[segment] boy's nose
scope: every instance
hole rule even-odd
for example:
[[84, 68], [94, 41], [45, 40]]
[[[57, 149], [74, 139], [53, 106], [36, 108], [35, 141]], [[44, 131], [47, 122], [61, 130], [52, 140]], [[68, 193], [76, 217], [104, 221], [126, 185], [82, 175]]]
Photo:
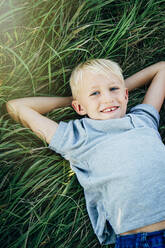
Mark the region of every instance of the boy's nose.
[[102, 102], [106, 103], [110, 103], [113, 102], [113, 99], [110, 93], [111, 92], [105, 92], [102, 96]]

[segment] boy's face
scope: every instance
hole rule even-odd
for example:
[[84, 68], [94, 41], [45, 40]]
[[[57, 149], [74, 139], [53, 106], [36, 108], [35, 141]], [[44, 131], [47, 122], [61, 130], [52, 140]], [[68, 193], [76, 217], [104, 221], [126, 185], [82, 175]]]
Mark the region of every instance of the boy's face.
[[83, 115], [88, 115], [89, 118], [97, 120], [105, 120], [109, 119], [120, 118], [124, 116], [126, 112], [128, 99], [128, 91], [125, 87], [124, 84], [120, 78], [114, 74], [110, 72], [107, 74], [101, 74], [92, 72], [85, 70], [83, 74], [83, 81], [80, 86], [79, 93], [76, 100], [73, 100], [72, 105], [78, 114]]

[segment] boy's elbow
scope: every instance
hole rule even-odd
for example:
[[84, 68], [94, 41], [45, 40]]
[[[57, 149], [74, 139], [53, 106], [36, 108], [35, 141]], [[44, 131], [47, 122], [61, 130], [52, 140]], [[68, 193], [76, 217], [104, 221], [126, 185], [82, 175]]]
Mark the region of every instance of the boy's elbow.
[[14, 104], [15, 105], [14, 101], [15, 102], [14, 100], [9, 100], [6, 104], [6, 108], [9, 114], [12, 110], [13, 109], [15, 108]]
[[18, 115], [17, 117], [18, 113], [18, 105], [16, 100], [9, 100], [6, 104], [6, 109], [8, 113], [9, 113], [11, 117], [17, 121], [18, 121]]
[[6, 105], [6, 109], [9, 114], [11, 110], [12, 100], [11, 100], [7, 102]]

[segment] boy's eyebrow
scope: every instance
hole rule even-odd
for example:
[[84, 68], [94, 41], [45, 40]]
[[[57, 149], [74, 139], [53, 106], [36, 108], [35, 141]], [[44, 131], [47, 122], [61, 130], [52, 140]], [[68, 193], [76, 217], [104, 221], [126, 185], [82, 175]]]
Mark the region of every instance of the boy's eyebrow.
[[97, 89], [99, 86], [93, 86], [89, 89], [92, 90]]
[[[100, 85], [96, 85], [98, 84], [91, 86], [90, 90], [92, 90], [96, 89], [100, 87]], [[117, 82], [113, 81], [114, 82], [111, 82], [107, 85], [112, 86], [117, 83], [118, 84], [120, 85], [122, 83], [115, 81]]]

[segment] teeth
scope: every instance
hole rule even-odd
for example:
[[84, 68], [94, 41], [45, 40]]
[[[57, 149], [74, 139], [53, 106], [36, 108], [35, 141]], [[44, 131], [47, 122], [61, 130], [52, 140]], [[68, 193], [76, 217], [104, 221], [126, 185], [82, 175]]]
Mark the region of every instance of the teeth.
[[114, 109], [107, 109], [102, 112], [109, 112], [113, 110]]
[[115, 110], [117, 108], [111, 108], [111, 111]]
[[103, 112], [110, 112], [115, 110], [116, 109], [118, 108], [116, 107], [111, 107], [113, 108], [108, 108], [102, 111]]

